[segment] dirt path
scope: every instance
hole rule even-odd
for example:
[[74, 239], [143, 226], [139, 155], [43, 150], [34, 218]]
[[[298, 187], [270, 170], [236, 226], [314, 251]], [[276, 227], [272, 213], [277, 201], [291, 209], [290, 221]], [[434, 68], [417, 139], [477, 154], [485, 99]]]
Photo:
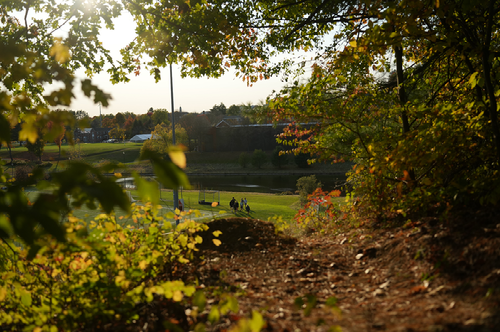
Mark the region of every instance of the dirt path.
[[[500, 289], [500, 228], [494, 225], [460, 236], [454, 233], [454, 229], [442, 226], [429, 227], [416, 225], [412, 228], [372, 231], [358, 230], [332, 237], [310, 237], [295, 241], [275, 236], [272, 224], [237, 218], [213, 222], [206, 234], [205, 261], [199, 268], [200, 281], [204, 286], [233, 285], [244, 291], [245, 296], [239, 298], [240, 316], [248, 315], [251, 310], [260, 309], [267, 322], [264, 331], [328, 331], [331, 326], [338, 326], [343, 331], [500, 331], [499, 293]], [[316, 306], [309, 314], [304, 308], [298, 310], [295, 304], [298, 297], [302, 297], [307, 308], [307, 294], [315, 295]], [[223, 233], [220, 248], [210, 244], [210, 232], [219, 228]], [[338, 312], [325, 305], [330, 297], [337, 298]], [[229, 317], [213, 330], [223, 330], [233, 322]]]

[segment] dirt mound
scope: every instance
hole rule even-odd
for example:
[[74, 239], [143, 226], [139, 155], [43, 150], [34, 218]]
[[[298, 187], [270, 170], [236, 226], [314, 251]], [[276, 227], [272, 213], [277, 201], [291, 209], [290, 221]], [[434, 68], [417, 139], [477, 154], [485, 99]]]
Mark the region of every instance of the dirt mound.
[[[206, 231], [197, 233], [205, 240], [197, 247], [201, 250], [212, 250], [224, 253], [241, 252], [249, 251], [253, 249], [264, 248], [272, 246], [294, 243], [296, 239], [285, 238], [276, 234], [274, 224], [259, 220], [255, 220], [248, 218], [230, 218], [214, 220], [208, 223], [209, 229]], [[214, 238], [220, 240], [221, 244], [217, 246], [214, 242]], [[217, 237], [212, 234], [216, 231], [222, 232]]]

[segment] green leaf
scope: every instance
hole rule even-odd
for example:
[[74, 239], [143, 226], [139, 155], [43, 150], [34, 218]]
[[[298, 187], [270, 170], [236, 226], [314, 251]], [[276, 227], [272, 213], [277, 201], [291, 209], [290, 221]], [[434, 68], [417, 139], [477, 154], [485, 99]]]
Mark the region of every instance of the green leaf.
[[146, 180], [141, 177], [135, 172], [133, 176], [137, 187], [138, 194], [143, 202], [152, 202], [154, 209], [159, 204], [160, 200], [160, 196], [158, 184], [155, 182]]
[[264, 327], [265, 323], [265, 322], [261, 314], [258, 312], [254, 310], [252, 312], [252, 317], [250, 321], [249, 322], [250, 328], [252, 332], [259, 332]]
[[212, 306], [212, 307], [208, 316], [208, 320], [213, 324], [214, 324], [220, 320], [220, 314], [218, 306]]
[[329, 307], [334, 308], [332, 307], [337, 307], [338, 299], [334, 297], [331, 297], [326, 300], [325, 305], [327, 305]]
[[199, 311], [200, 312], [201, 312], [205, 309], [206, 303], [206, 299], [205, 295], [203, 291], [198, 290], [198, 291], [195, 292], [193, 296], [193, 304], [198, 307]]
[[187, 175], [176, 165], [172, 162], [168, 156], [164, 160], [158, 153], [149, 150], [145, 150], [141, 155], [140, 160], [151, 160], [153, 164], [153, 168], [156, 175], [158, 179], [165, 187], [173, 189], [177, 189], [181, 186], [187, 189], [191, 188], [190, 186]]
[[21, 303], [27, 307], [30, 307], [32, 303], [32, 299], [31, 294], [30, 292], [24, 291], [22, 295], [21, 296]]

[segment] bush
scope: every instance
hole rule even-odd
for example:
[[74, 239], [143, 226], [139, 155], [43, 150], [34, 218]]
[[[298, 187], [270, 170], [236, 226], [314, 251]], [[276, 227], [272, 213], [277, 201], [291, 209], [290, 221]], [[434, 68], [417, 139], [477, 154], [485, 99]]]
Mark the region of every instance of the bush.
[[271, 162], [275, 167], [280, 168], [284, 165], [288, 164], [288, 156], [285, 154], [280, 152], [284, 151], [284, 150], [281, 146], [277, 146], [274, 150], [272, 154]]
[[258, 149], [256, 149], [253, 154], [251, 162], [253, 166], [257, 168], [261, 168], [261, 166], [267, 162], [267, 155], [262, 150]]
[[15, 178], [16, 182], [24, 182], [28, 180], [29, 176], [29, 175], [32, 171], [32, 168], [28, 166], [20, 166], [15, 168]]
[[318, 181], [315, 175], [312, 175], [308, 176], [302, 177], [297, 180], [297, 190], [300, 196], [300, 200], [301, 204], [305, 204], [307, 201], [309, 195], [313, 193], [316, 189], [321, 188], [322, 186], [321, 182]]
[[244, 168], [248, 165], [250, 161], [250, 157], [246, 152], [242, 152], [239, 157], [238, 162], [241, 167]]

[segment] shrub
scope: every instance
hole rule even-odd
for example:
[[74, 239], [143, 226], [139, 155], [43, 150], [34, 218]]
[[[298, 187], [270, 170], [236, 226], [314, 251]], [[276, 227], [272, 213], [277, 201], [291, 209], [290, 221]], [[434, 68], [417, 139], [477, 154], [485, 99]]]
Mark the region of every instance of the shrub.
[[315, 190], [322, 187], [322, 183], [318, 181], [315, 175], [312, 175], [308, 176], [302, 177], [297, 180], [297, 190], [300, 196], [300, 200], [301, 204], [305, 204], [307, 201], [308, 196], [312, 194]]
[[281, 146], [277, 146], [274, 150], [272, 154], [271, 162], [275, 167], [280, 168], [288, 163], [288, 156], [281, 151], [285, 151], [284, 150]]
[[307, 233], [314, 232], [318, 232], [323, 233], [334, 230], [335, 227], [338, 226], [338, 218], [340, 211], [339, 205], [334, 200], [335, 198], [340, 196], [341, 193], [338, 189], [330, 192], [325, 192], [318, 188], [306, 197], [306, 203], [303, 208], [299, 210], [295, 217], [296, 225], [299, 229], [301, 229]]
[[29, 176], [29, 175], [32, 171], [32, 168], [28, 166], [19, 166], [15, 168], [15, 178], [16, 182], [24, 182], [28, 180]]
[[253, 166], [257, 168], [261, 168], [261, 166], [267, 162], [267, 155], [262, 150], [258, 149], [256, 149], [253, 154], [252, 157], [251, 162]]
[[242, 152], [239, 157], [238, 162], [241, 167], [244, 168], [248, 165], [250, 161], [250, 157], [246, 152]]
[[[147, 223], [149, 227], [122, 227], [113, 216], [103, 214], [88, 224], [77, 218], [70, 217], [64, 227], [68, 230], [66, 243], [56, 243], [53, 237], [44, 237], [40, 243], [43, 247], [32, 261], [27, 259], [27, 251], [0, 241], [0, 251], [3, 255], [0, 265], [0, 293], [2, 297], [2, 309], [0, 313], [0, 325], [2, 330], [20, 331], [89, 330], [99, 324], [119, 324], [121, 316], [127, 319], [139, 314], [140, 309], [156, 298], [182, 309], [182, 305], [196, 305], [195, 285], [180, 280], [185, 264], [194, 259], [194, 248], [203, 240], [195, 232], [207, 230], [208, 226], [187, 219], [175, 229], [171, 228], [169, 222], [156, 223], [150, 205], [143, 207], [137, 206], [133, 213], [133, 219], [141, 224]], [[184, 324], [174, 330], [191, 330]]]

